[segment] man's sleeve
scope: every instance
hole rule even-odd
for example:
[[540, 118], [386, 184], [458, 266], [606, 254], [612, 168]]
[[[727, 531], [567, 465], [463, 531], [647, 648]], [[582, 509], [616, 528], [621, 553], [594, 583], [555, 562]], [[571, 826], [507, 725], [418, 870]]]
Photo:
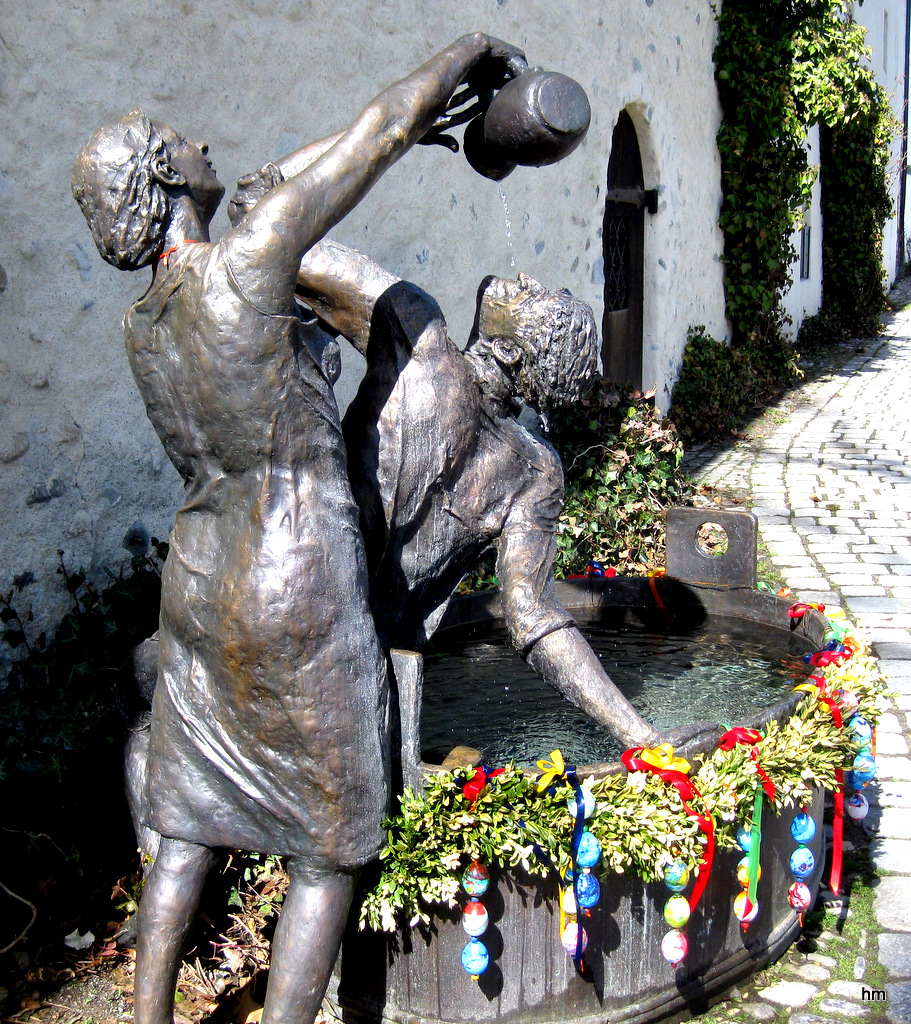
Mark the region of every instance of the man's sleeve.
[[557, 463], [553, 473], [543, 473], [535, 467], [535, 482], [518, 496], [500, 538], [497, 565], [497, 575], [502, 590], [505, 619], [512, 643], [523, 656], [544, 636], [575, 622], [560, 604], [555, 595], [553, 568], [557, 548], [555, 534], [563, 502], [561, 474]]

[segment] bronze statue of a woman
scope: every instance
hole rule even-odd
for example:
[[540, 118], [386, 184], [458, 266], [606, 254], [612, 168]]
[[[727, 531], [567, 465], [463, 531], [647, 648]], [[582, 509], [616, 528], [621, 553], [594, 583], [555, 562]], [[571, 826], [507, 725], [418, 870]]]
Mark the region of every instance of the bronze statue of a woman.
[[153, 266], [152, 286], [127, 312], [124, 322], [128, 358], [154, 427], [185, 483], [185, 502], [177, 514], [163, 580], [159, 660], [145, 788], [146, 823], [164, 837], [141, 900], [135, 1001], [136, 1024], [169, 1024], [181, 949], [216, 847], [240, 848], [287, 855], [291, 883], [275, 938], [263, 1024], [312, 1021], [322, 999], [347, 915], [355, 871], [380, 851], [388, 778], [388, 685], [368, 601], [366, 565], [331, 382], [309, 346], [294, 299], [302, 257], [407, 149], [443, 124], [454, 93], [471, 72], [490, 71], [501, 84], [526, 66], [519, 50], [479, 33], [464, 36], [369, 104], [349, 128], [280, 163], [283, 179], [218, 241], [209, 241], [209, 224], [224, 192], [201, 145], [195, 145], [138, 110], [96, 132], [76, 160], [72, 186], [103, 258], [123, 270]]

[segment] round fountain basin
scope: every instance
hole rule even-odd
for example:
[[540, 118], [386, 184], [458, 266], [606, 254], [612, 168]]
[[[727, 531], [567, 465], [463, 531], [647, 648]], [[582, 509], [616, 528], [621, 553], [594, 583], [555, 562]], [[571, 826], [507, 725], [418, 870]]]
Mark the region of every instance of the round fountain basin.
[[[457, 912], [439, 910], [429, 930], [416, 929], [393, 936], [348, 930], [338, 966], [333, 993], [346, 1021], [389, 1020], [405, 1024], [488, 1021], [529, 1024], [608, 1021], [642, 1022], [684, 1018], [703, 1011], [727, 989], [779, 956], [796, 937], [801, 927], [786, 898], [793, 877], [788, 862], [795, 845], [790, 833], [791, 811], [778, 815], [766, 808], [764, 815], [758, 916], [744, 933], [733, 912], [733, 899], [741, 890], [735, 875], [741, 851], [717, 852], [709, 884], [688, 926], [689, 954], [675, 970], [661, 957], [661, 940], [668, 929], [662, 913], [669, 892], [662, 883], [645, 883], [636, 876], [600, 873], [603, 897], [584, 924], [591, 938], [585, 958], [590, 978], [581, 979], [560, 944], [560, 918], [556, 882], [513, 871], [491, 871], [492, 885], [484, 899], [491, 923], [484, 937], [492, 963], [475, 983], [462, 970], [460, 958], [466, 939]], [[633, 624], [654, 630], [666, 625], [676, 633], [712, 629], [713, 622], [734, 620], [749, 632], [751, 625], [777, 636], [774, 646], [797, 655], [820, 648], [826, 621], [814, 611], [795, 623], [787, 618], [788, 601], [748, 588], [685, 584], [664, 577], [656, 584], [660, 605], [648, 580], [616, 578], [558, 584], [560, 600], [584, 629], [589, 624], [618, 629]], [[499, 624], [499, 594], [482, 594], [454, 601], [443, 627], [450, 636]], [[756, 714], [729, 724], [761, 728], [772, 719], [788, 717], [804, 695], [789, 695]], [[815, 896], [822, 870], [822, 792], [807, 809], [818, 825], [812, 848], [817, 868], [806, 881]], [[626, 771], [618, 762], [586, 766], [586, 773], [596, 776]]]

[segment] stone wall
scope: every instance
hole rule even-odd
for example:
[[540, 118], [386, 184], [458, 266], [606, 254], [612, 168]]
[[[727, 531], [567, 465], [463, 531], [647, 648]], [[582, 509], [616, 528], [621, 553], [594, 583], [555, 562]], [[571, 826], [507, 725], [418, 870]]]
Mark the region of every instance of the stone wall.
[[[69, 190], [73, 157], [94, 128], [138, 105], [193, 139], [204, 139], [229, 193], [237, 176], [304, 143], [345, 126], [379, 87], [406, 73], [459, 34], [476, 28], [524, 45], [531, 63], [567, 72], [583, 83], [593, 104], [593, 124], [587, 140], [566, 163], [538, 170], [520, 168], [505, 182], [505, 202], [497, 185], [472, 173], [463, 159], [436, 147], [416, 150], [393, 168], [334, 234], [436, 294], [458, 341], [464, 339], [471, 323], [476, 286], [482, 275], [524, 269], [550, 286], [567, 286], [601, 312], [603, 281], [600, 234], [611, 132], [621, 108], [628, 108], [639, 131], [647, 185], [660, 189], [659, 213], [648, 219], [646, 242], [645, 381], [656, 384], [666, 406], [690, 324], [704, 323], [714, 336], [726, 336], [718, 230], [719, 170], [714, 143], [719, 117], [711, 57], [716, 30], [709, 0], [611, 0], [564, 9], [547, 0], [464, 0], [459, 5], [361, 0], [332, 5], [312, 0], [231, 0], [209, 5], [186, 0], [60, 0], [50, 7], [31, 0], [6, 5], [0, 27], [0, 211], [0, 592], [24, 584], [16, 603], [33, 605], [39, 623], [55, 623], [67, 602], [55, 570], [60, 549], [69, 567], [85, 566], [97, 581], [129, 557], [124, 540], [147, 533], [166, 537], [180, 497], [180, 483], [151, 429], [132, 383], [121, 343], [120, 317], [148, 285], [148, 271], [124, 275], [101, 261]], [[357, 381], [358, 359], [349, 349], [339, 399], [344, 404]], [[214, 225], [216, 235], [228, 225], [222, 212]]]

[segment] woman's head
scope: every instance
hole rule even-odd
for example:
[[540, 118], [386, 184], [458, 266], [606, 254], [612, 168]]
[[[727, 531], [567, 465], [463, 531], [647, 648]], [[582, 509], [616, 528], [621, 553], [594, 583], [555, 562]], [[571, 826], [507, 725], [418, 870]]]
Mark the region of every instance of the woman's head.
[[160, 253], [165, 232], [169, 205], [167, 193], [155, 173], [156, 166], [168, 160], [167, 148], [161, 135], [142, 110], [137, 108], [118, 121], [97, 130], [77, 157], [72, 174], [72, 191], [87, 221], [100, 254], [108, 262], [120, 269], [134, 270], [147, 265]]

